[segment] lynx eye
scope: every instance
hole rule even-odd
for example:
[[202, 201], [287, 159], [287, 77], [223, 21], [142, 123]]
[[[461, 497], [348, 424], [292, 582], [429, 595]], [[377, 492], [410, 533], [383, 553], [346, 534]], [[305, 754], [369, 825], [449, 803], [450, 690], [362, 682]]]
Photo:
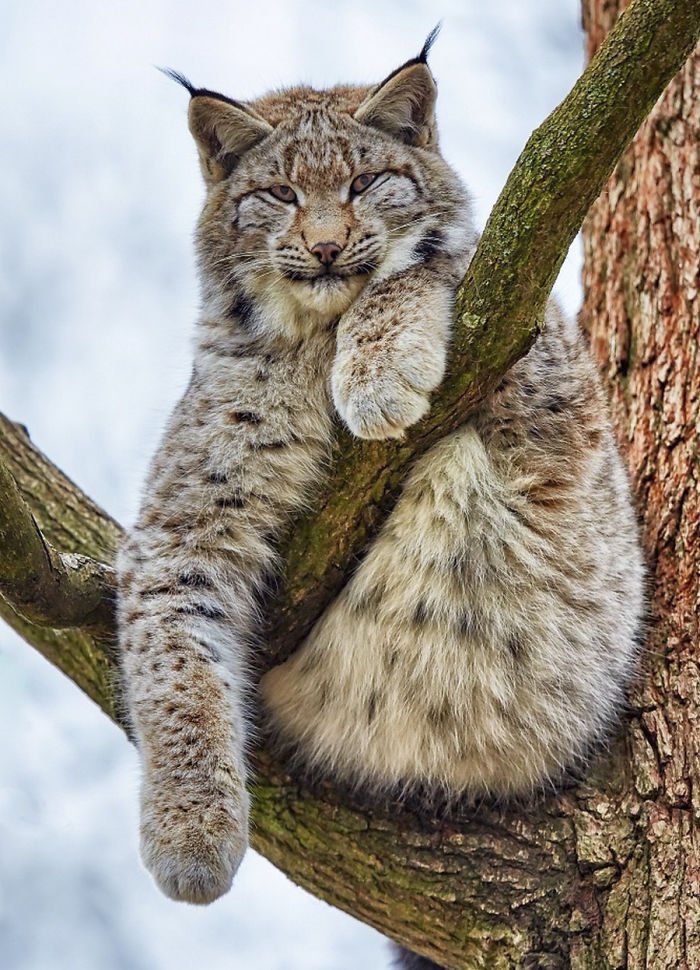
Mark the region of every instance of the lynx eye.
[[371, 173], [363, 173], [354, 179], [350, 186], [351, 193], [355, 195], [364, 192], [376, 179], [378, 175]]
[[268, 190], [273, 196], [281, 201], [288, 203], [296, 202], [297, 198], [296, 194], [288, 185], [274, 185]]

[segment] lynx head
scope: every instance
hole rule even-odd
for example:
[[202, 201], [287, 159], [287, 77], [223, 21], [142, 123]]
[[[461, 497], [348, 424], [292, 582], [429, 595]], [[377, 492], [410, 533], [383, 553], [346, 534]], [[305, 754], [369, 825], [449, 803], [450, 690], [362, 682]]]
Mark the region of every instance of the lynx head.
[[461, 183], [438, 153], [435, 114], [436, 86], [426, 60], [434, 31], [418, 57], [411, 59], [374, 87], [342, 86], [323, 91], [302, 87], [275, 92], [246, 104], [205, 89], [196, 89], [180, 75], [170, 74], [190, 90], [189, 125], [197, 146], [208, 197], [196, 232], [205, 314], [240, 316], [244, 306], [247, 327], [273, 326], [289, 332], [332, 321], [345, 311], [373, 276], [395, 272], [426, 254], [426, 238], [435, 239], [435, 226], [466, 205]]

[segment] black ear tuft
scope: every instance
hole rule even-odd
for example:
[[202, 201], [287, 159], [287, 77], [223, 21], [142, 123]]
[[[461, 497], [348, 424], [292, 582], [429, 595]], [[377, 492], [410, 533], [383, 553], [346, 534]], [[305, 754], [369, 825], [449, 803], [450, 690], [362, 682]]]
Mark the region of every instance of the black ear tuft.
[[429, 34], [417, 59], [420, 63], [427, 63], [428, 56], [432, 47], [440, 32], [442, 25], [439, 21]]
[[184, 87], [189, 92], [190, 96], [194, 96], [197, 90], [188, 79], [181, 73], [169, 68], [157, 67], [156, 69], [172, 80]]
[[186, 89], [190, 96], [188, 115], [189, 128], [197, 144], [202, 172], [206, 183], [210, 187], [228, 177], [243, 154], [264, 138], [273, 130], [271, 125], [252, 108], [217, 92], [204, 88], [197, 88], [181, 73], [169, 68], [157, 68], [160, 72]]
[[193, 85], [188, 78], [179, 72], [169, 68], [164, 68], [156, 67], [160, 72], [185, 88], [192, 98], [199, 97], [206, 97], [223, 102], [236, 107], [242, 107], [241, 103], [218, 92], [205, 88], [198, 88]]

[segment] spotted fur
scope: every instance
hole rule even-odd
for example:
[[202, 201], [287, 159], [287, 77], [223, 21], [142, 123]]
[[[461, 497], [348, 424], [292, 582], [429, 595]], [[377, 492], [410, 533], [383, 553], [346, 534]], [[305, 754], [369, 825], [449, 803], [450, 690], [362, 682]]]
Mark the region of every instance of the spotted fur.
[[[202, 296], [192, 379], [170, 419], [146, 482], [141, 511], [119, 554], [122, 665], [128, 708], [142, 759], [142, 855], [161, 888], [171, 897], [205, 903], [227, 891], [247, 844], [246, 744], [249, 662], [267, 582], [276, 565], [275, 540], [290, 515], [311, 502], [332, 442], [334, 410], [362, 438], [397, 436], [423, 416], [444, 372], [455, 289], [476, 243], [468, 195], [437, 149], [434, 82], [422, 54], [375, 87], [293, 88], [244, 104], [190, 84], [190, 123], [208, 192], [196, 236]], [[598, 381], [578, 332], [551, 307], [544, 335], [463, 429], [443, 440], [415, 465], [391, 516], [353, 578], [295, 655], [263, 678], [262, 691], [271, 726], [311, 765], [334, 776], [376, 789], [439, 788], [454, 794], [506, 794], [532, 790], [579, 760], [616, 720], [634, 664], [643, 574], [634, 517]]]

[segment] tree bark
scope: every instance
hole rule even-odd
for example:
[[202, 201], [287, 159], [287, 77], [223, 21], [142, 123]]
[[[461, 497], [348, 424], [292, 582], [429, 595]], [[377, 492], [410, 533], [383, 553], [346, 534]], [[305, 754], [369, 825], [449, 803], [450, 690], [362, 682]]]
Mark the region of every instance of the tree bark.
[[[698, 619], [700, 603], [700, 509], [698, 432], [700, 425], [700, 58], [697, 50], [642, 128], [585, 223], [585, 300], [581, 317], [609, 389], [618, 436], [625, 451], [642, 525], [652, 599], [644, 678], [633, 695], [634, 716], [628, 734], [636, 816], [630, 816], [630, 853], [601, 911], [604, 924], [618, 910], [617, 926], [611, 926], [606, 967], [691, 968], [700, 966], [700, 860], [697, 821], [700, 814], [700, 682], [698, 666]], [[619, 10], [612, 0], [584, 0], [584, 15], [590, 54], [594, 53]]]
[[[698, 220], [699, 57], [695, 55], [658, 105], [592, 211], [586, 227], [587, 287], [584, 320], [611, 388], [614, 413], [640, 500], [651, 573], [658, 586], [653, 605], [659, 620], [652, 633], [645, 678], [634, 694], [632, 716], [609, 757], [601, 759], [583, 784], [532, 805], [455, 810], [429, 820], [400, 805], [369, 806], [326, 785], [313, 790], [290, 778], [265, 749], [258, 752], [254, 845], [302, 885], [453, 970], [565, 970], [700, 968], [700, 886], [695, 818], [698, 795], [696, 744], [700, 686], [692, 649], [697, 642], [698, 572], [698, 453], [693, 431], [698, 424]], [[21, 426], [0, 423], [0, 461], [9, 469], [46, 540], [62, 553], [80, 553], [110, 563], [120, 529], [33, 448]], [[0, 612], [117, 720], [113, 642], [101, 622], [58, 632], [25, 619], [0, 598]], [[375, 524], [344, 520], [334, 528], [361, 543], [380, 519], [412, 450], [402, 445], [383, 462], [381, 453], [362, 452]], [[609, 1], [585, 0], [593, 50], [618, 11]], [[341, 572], [349, 544], [342, 555], [331, 545], [324, 561]], [[304, 599], [298, 591], [279, 606], [283, 618]], [[313, 562], [313, 527], [298, 529]], [[642, 54], [624, 47], [616, 55], [618, 63]], [[521, 351], [535, 331], [520, 330]], [[636, 9], [652, 6], [650, 0], [634, 0]], [[680, 6], [698, 13], [697, 0]]]

